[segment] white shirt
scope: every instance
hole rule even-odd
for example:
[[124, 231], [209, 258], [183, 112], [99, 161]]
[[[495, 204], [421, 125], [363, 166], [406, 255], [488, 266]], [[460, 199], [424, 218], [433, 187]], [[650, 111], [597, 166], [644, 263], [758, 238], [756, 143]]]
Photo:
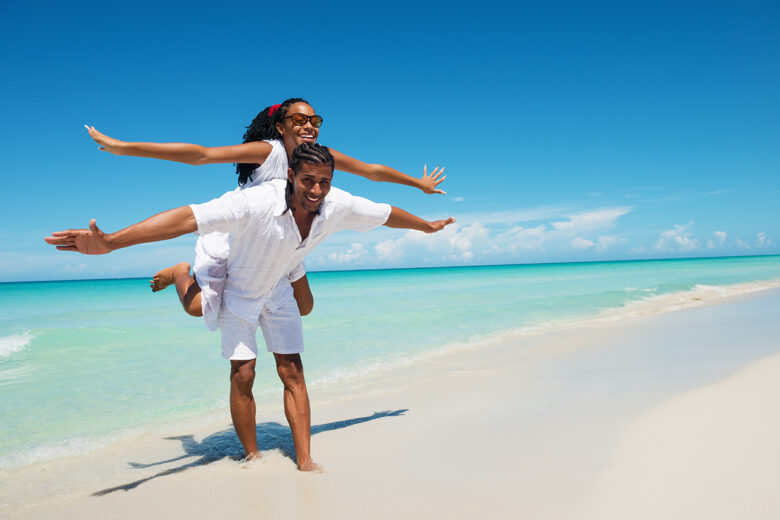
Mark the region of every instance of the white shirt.
[[285, 189], [286, 180], [271, 180], [261, 185], [227, 193], [217, 199], [201, 204], [191, 205], [200, 233], [217, 231], [229, 233], [229, 255], [222, 303], [233, 313], [250, 322], [257, 321], [269, 294], [281, 277], [287, 275], [311, 251], [330, 234], [347, 229], [367, 231], [386, 222], [391, 210], [389, 205], [376, 203], [332, 187], [312, 223], [308, 237], [303, 242], [291, 211], [286, 211]]
[[[192, 266], [194, 275], [201, 289], [201, 303], [204, 321], [208, 329], [213, 331], [218, 328], [218, 319], [226, 277], [229, 254], [229, 237], [227, 233], [214, 232], [200, 235], [197, 241], [195, 259]], [[275, 179], [287, 179], [288, 163], [287, 154], [281, 139], [264, 141], [271, 145], [271, 151], [265, 161], [254, 170], [245, 185], [236, 188], [236, 192]], [[280, 282], [274, 292], [270, 295], [266, 305], [273, 313], [291, 297], [292, 288]], [[289, 274], [288, 279], [292, 283], [304, 276], [307, 272], [302, 261]]]

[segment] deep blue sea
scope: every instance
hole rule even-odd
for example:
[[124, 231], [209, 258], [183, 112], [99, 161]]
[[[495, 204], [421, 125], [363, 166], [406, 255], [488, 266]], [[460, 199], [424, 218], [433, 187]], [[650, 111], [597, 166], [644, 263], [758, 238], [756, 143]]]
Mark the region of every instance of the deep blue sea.
[[[5, 283], [0, 288], [0, 468], [23, 465], [44, 458], [81, 453], [102, 442], [176, 420], [195, 417], [227, 407], [228, 363], [220, 357], [219, 334], [208, 332], [200, 319], [187, 316], [181, 309], [173, 289], [151, 294], [146, 279]], [[595, 317], [619, 317], [640, 314], [650, 307], [673, 306], [678, 300], [695, 301], [705, 296], [737, 293], [765, 285], [780, 285], [780, 256], [755, 257], [363, 271], [308, 273], [316, 302], [313, 314], [304, 318], [306, 351], [303, 355], [309, 387], [331, 385], [378, 370], [391, 369], [410, 357], [499, 336], [553, 328]], [[255, 394], [259, 399], [280, 393], [270, 354], [261, 353]]]

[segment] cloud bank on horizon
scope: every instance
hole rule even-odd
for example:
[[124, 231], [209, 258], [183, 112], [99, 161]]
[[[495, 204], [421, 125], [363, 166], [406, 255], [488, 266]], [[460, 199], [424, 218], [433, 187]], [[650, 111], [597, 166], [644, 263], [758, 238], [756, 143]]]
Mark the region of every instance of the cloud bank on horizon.
[[[310, 255], [306, 265], [312, 270], [328, 270], [417, 266], [507, 264], [559, 261], [595, 261], [613, 259], [638, 259], [695, 256], [715, 256], [776, 254], [775, 240], [760, 230], [751, 236], [737, 237], [720, 230], [695, 232], [694, 222], [673, 225], [670, 229], [659, 230], [654, 237], [648, 233], [638, 238], [631, 230], [621, 229], [620, 218], [634, 211], [631, 206], [601, 208], [568, 214], [564, 211], [545, 208], [488, 214], [465, 214], [457, 223], [434, 235], [413, 231], [404, 232], [401, 236], [377, 239], [371, 236], [376, 234], [341, 233]], [[536, 217], [547, 216], [560, 211], [562, 216], [544, 221]]]
[[[640, 233], [623, 221], [638, 211], [636, 206], [611, 206], [576, 211], [566, 207], [544, 207], [496, 212], [455, 213], [458, 222], [431, 236], [417, 231], [402, 231], [381, 227], [366, 233], [342, 232], [330, 237], [305, 260], [310, 271], [420, 267], [648, 259], [708, 256], [728, 256], [778, 254], [777, 240], [762, 230], [747, 234], [735, 234], [723, 230], [698, 228], [693, 220], [663, 229], [652, 229]], [[149, 276], [161, 268], [180, 261], [193, 261], [195, 236], [189, 235], [168, 242], [142, 245], [97, 257], [47, 251], [38, 255], [12, 250], [0, 252], [0, 267], [7, 281], [32, 279], [28, 273], [46, 271], [46, 275], [35, 279], [68, 279], [134, 277]]]

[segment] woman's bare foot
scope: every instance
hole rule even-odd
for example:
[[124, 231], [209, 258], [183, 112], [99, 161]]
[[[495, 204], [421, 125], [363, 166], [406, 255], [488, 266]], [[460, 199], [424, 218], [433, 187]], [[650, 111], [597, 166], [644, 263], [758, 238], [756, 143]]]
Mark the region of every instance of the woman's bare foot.
[[183, 273], [189, 276], [190, 268], [190, 264], [186, 262], [182, 262], [159, 271], [155, 274], [152, 280], [150, 280], [150, 286], [153, 292], [157, 292], [162, 290], [173, 284], [177, 275]]

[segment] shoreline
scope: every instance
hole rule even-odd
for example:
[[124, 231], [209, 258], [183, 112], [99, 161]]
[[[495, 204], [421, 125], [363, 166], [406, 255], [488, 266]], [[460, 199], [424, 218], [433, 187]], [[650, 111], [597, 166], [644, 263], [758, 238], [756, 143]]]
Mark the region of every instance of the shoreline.
[[[127, 517], [168, 515], [177, 518], [229, 511], [241, 516], [258, 513], [248, 505], [260, 500], [269, 516], [284, 515], [285, 500], [300, 502], [301, 509], [291, 515], [342, 516], [379, 505], [379, 516], [439, 514], [443, 511], [456, 518], [474, 516], [489, 502], [499, 516], [511, 515], [519, 509], [538, 518], [577, 517], [570, 504], [580, 504], [579, 514], [604, 504], [594, 502], [594, 477], [613, 473], [623, 433], [636, 418], [698, 387], [718, 386], [758, 359], [758, 367], [777, 352], [767, 331], [778, 331], [770, 318], [780, 306], [780, 288], [722, 298], [679, 311], [587, 325], [512, 338], [509, 342], [443, 351], [394, 370], [378, 371], [365, 378], [341, 381], [339, 385], [312, 388], [313, 455], [326, 469], [322, 475], [305, 475], [295, 471], [280, 399], [258, 403], [258, 422], [263, 460], [243, 466], [225, 457], [237, 444], [227, 416], [210, 416], [197, 427], [152, 432], [115, 442], [88, 454], [1, 472], [8, 481], [0, 503], [17, 517], [36, 518], [46, 517], [103, 518], [106, 510], [127, 512]], [[215, 492], [231, 498], [232, 506], [216, 500], [212, 508], [197, 497]], [[190, 506], [173, 511], [170, 497], [191, 501]], [[731, 349], [728, 342], [737, 338], [752, 348]], [[740, 334], [752, 329], [752, 338]]]
[[[361, 390], [369, 380], [386, 380], [391, 387], [396, 373], [418, 363], [464, 352], [493, 348], [511, 342], [527, 342], [531, 338], [586, 328], [614, 325], [629, 325], [637, 320], [696, 307], [726, 304], [780, 288], [780, 279], [775, 278], [752, 282], [742, 282], [725, 285], [698, 285], [691, 289], [654, 295], [630, 301], [621, 306], [590, 314], [472, 336], [460, 341], [448, 343], [435, 348], [414, 353], [409, 357], [396, 356], [383, 359], [367, 359], [319, 377], [307, 377], [310, 391], [328, 395], [334, 388], [337, 393], [345, 387]], [[220, 399], [220, 404], [216, 407], [191, 414], [171, 417], [162, 417], [142, 425], [99, 437], [84, 437], [68, 438], [58, 443], [38, 447], [29, 452], [16, 455], [7, 455], [0, 459], [0, 471], [10, 471], [51, 458], [66, 458], [88, 454], [113, 443], [148, 434], [161, 434], [170, 429], [186, 429], [205, 423], [230, 422], [226, 401]], [[255, 394], [259, 409], [278, 409], [277, 388], [257, 388]], [[268, 367], [258, 365], [258, 376], [275, 378]], [[25, 331], [10, 338], [27, 335], [28, 341], [36, 336]], [[645, 293], [649, 291], [637, 289], [638, 293]]]

